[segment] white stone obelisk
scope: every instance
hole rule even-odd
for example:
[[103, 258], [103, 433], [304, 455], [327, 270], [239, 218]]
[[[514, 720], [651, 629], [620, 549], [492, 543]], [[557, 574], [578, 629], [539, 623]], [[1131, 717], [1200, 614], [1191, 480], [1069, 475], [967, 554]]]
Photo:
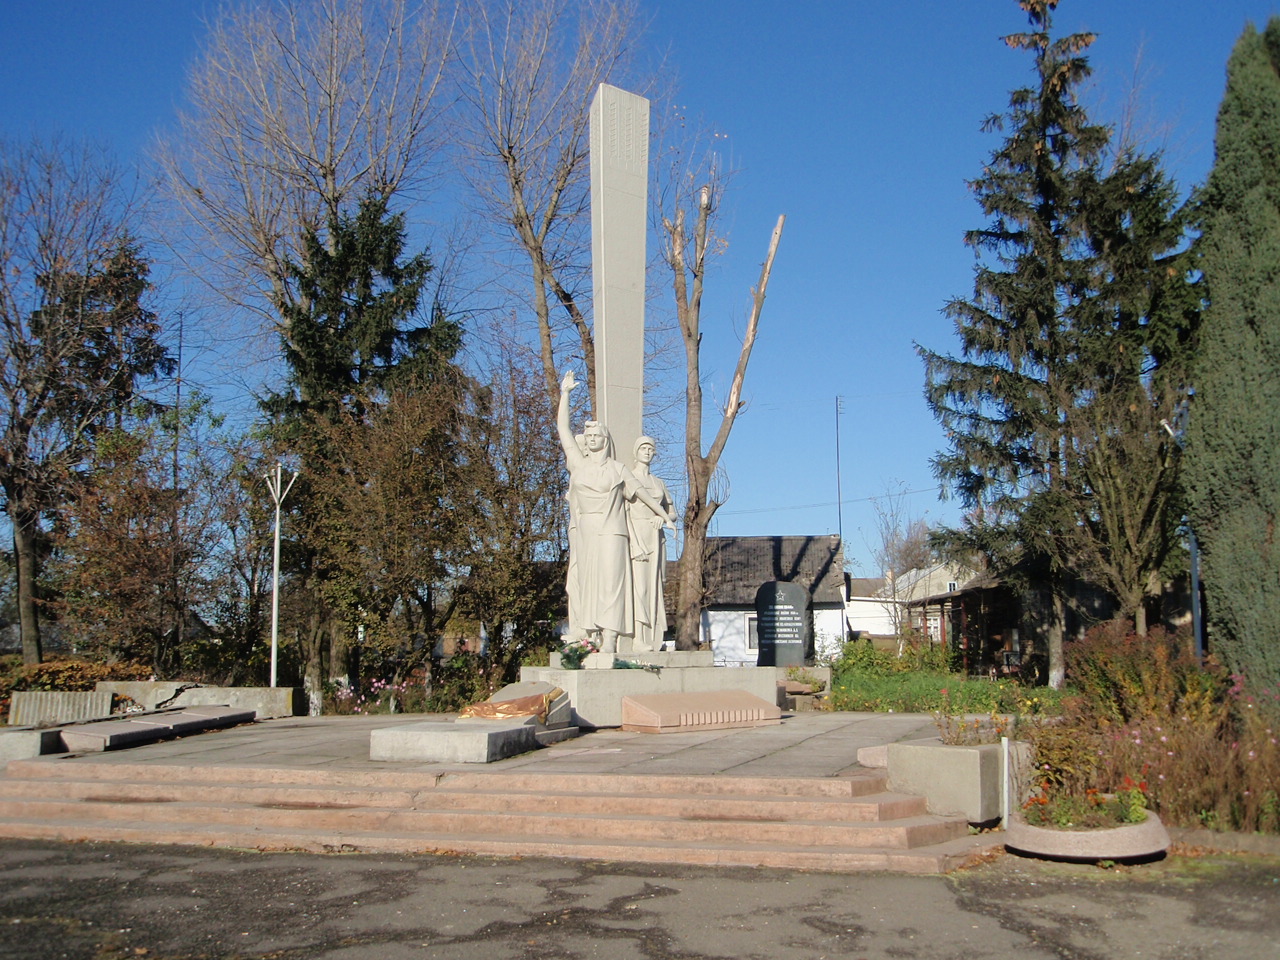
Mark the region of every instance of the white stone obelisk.
[[596, 359], [597, 418], [608, 428], [614, 441], [616, 458], [629, 463], [634, 442], [642, 435], [644, 332], [649, 119], [649, 100], [606, 84], [600, 84], [590, 109], [590, 158], [594, 331]]

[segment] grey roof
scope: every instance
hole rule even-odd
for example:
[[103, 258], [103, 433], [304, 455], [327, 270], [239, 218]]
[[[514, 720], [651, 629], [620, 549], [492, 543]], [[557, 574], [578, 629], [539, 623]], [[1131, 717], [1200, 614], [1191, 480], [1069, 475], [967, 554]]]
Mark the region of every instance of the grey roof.
[[844, 595], [843, 555], [838, 535], [814, 536], [710, 537], [707, 544], [706, 582], [708, 606], [753, 606], [758, 589], [764, 583], [772, 581], [796, 582], [808, 588], [813, 603], [842, 604]]

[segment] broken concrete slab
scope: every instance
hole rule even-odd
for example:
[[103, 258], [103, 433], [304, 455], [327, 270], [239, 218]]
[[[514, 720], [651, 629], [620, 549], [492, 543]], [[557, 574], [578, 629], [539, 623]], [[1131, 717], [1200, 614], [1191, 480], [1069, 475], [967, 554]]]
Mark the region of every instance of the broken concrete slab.
[[193, 706], [226, 705], [254, 712], [257, 719], [295, 716], [299, 712], [304, 699], [295, 687], [234, 687], [206, 686], [175, 681], [99, 681], [96, 686], [97, 691], [108, 691], [117, 695], [128, 696], [147, 710]]

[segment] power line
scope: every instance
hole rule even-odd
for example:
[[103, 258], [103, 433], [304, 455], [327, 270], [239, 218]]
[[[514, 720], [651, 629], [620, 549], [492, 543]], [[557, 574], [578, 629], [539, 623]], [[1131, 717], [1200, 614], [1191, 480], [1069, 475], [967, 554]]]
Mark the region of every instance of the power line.
[[[743, 515], [825, 508], [846, 504], [872, 502], [882, 498], [882, 495], [845, 499], [838, 502], [833, 501], [796, 505], [738, 510], [718, 510], [716, 516]], [[912, 490], [901, 491], [902, 495], [912, 495], [922, 493], [936, 492], [936, 488], [929, 487]]]

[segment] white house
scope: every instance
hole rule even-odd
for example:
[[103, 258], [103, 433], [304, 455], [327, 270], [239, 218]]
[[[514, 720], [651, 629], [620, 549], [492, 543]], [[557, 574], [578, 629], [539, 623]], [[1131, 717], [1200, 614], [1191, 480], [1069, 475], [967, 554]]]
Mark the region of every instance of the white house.
[[934, 644], [952, 641], [943, 611], [949, 610], [949, 599], [954, 597], [976, 576], [975, 572], [961, 565], [948, 562], [939, 562], [926, 567], [912, 569], [896, 577], [889, 575], [882, 579], [858, 579], [852, 581], [846, 608], [850, 629], [869, 637], [897, 637], [900, 631], [910, 629]]
[[885, 578], [849, 578], [846, 607], [846, 618], [849, 630], [863, 638], [895, 636], [896, 624], [894, 605], [883, 596], [883, 590], [886, 582]]

